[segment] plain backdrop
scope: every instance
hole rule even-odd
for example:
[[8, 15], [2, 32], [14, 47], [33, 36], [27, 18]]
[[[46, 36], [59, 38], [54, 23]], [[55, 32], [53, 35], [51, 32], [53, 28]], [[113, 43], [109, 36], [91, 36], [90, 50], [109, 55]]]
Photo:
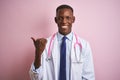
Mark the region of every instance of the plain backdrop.
[[56, 7], [57, 7], [62, 4], [67, 4], [72, 6], [74, 10], [74, 15], [76, 16], [76, 20], [74, 24], [73, 25], [73, 32], [77, 33], [77, 35], [78, 35], [86, 40], [90, 43], [92, 50], [95, 70], [95, 74], [96, 80], [120, 80], [120, 0], [0, 0], [0, 80], [30, 80], [29, 73], [30, 66], [34, 59], [35, 49], [32, 40], [30, 39], [31, 37], [38, 38], [42, 37], [46, 38], [58, 31], [57, 30], [57, 26], [55, 22], [54, 21]]

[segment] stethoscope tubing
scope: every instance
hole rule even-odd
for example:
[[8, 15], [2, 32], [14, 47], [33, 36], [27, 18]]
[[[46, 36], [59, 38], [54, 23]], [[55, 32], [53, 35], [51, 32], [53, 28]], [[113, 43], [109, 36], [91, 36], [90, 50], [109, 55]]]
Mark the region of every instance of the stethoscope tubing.
[[[53, 34], [50, 40], [50, 43], [48, 48], [48, 55], [47, 55], [47, 59], [46, 59], [47, 61], [51, 59], [51, 50], [56, 33]], [[76, 38], [76, 43], [74, 43], [74, 49], [76, 49], [77, 44], [80, 47], [80, 53], [82, 52], [82, 46], [81, 43], [78, 42], [78, 38], [77, 38], [77, 35], [74, 32], [75, 38]], [[81, 57], [81, 54], [80, 54]], [[76, 53], [76, 51], [75, 52]], [[77, 56], [77, 55], [76, 55]], [[77, 57], [76, 58], [77, 58]]]

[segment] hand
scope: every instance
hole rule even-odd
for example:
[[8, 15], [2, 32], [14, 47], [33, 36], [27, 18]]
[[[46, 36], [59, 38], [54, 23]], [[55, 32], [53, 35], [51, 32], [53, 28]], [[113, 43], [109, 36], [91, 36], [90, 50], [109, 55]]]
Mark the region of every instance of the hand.
[[37, 56], [39, 53], [39, 57], [41, 55], [45, 48], [47, 41], [45, 38], [36, 39], [36, 41], [32, 36], [31, 39], [32, 39], [37, 52], [38, 52]]
[[35, 69], [40, 68], [38, 67], [42, 64], [40, 63], [41, 61], [41, 55], [43, 52], [45, 48], [47, 41], [45, 38], [36, 39], [36, 41], [32, 36], [31, 39], [32, 39], [36, 50], [35, 55], [35, 59], [34, 63]]

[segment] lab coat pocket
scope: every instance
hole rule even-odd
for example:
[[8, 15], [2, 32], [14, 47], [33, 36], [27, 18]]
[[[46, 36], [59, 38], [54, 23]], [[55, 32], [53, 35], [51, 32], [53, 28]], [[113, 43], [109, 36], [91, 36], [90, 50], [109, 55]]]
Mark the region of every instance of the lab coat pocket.
[[82, 72], [83, 62], [82, 58], [80, 61], [74, 60], [71, 61], [71, 79], [74, 80], [83, 80], [81, 78]]
[[82, 59], [78, 60], [75, 59], [71, 61], [71, 65], [74, 67], [75, 67], [76, 70], [78, 70], [82, 68], [83, 64], [83, 60]]
[[53, 58], [52, 57], [47, 59], [46, 57], [46, 69], [47, 73], [46, 71], [47, 76], [47, 80], [55, 80], [55, 75], [54, 77], [55, 73], [54, 75], [55, 72], [54, 71]]

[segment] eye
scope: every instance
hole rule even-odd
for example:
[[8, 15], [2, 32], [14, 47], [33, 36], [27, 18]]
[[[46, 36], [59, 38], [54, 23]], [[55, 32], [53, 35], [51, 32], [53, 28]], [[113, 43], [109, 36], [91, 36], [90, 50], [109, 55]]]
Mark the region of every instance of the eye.
[[68, 16], [66, 18], [67, 20], [71, 20], [72, 18]]
[[61, 21], [63, 20], [63, 17], [58, 17], [57, 19]]

